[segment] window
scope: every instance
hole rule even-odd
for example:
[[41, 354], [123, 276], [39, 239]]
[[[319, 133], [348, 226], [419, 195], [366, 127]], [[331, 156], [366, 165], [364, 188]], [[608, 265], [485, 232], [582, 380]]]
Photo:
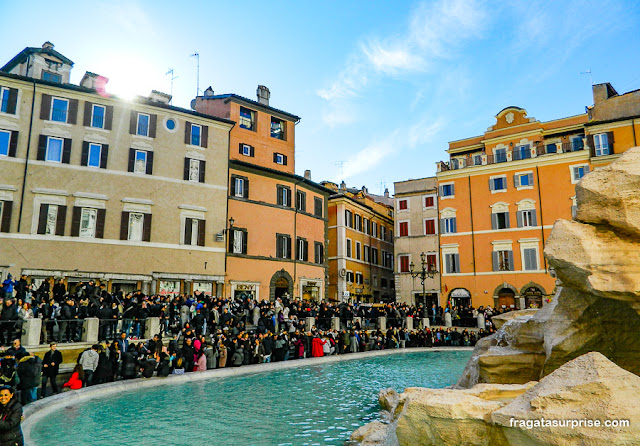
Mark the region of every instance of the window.
[[143, 136], [149, 136], [150, 115], [145, 114], [141, 113], [137, 113], [137, 121], [136, 134]]
[[359, 272], [356, 272], [355, 275], [355, 282], [357, 285], [361, 285], [364, 283], [363, 274]]
[[[188, 217], [184, 219], [184, 223], [183, 244], [195, 246], [205, 246], [206, 221], [202, 218], [192, 218]], [[235, 228], [229, 232], [230, 242], [230, 247], [229, 251], [231, 252], [231, 246], [233, 246], [233, 235], [235, 230]]]
[[377, 238], [377, 223], [372, 221], [371, 224], [371, 233], [372, 237]]
[[195, 182], [199, 182], [200, 174], [199, 172], [200, 168], [200, 160], [193, 159], [189, 159], [189, 181]]
[[147, 152], [145, 151], [139, 150], [135, 150], [135, 155], [134, 172], [137, 173], [146, 173], [147, 159]]
[[291, 207], [291, 190], [289, 187], [283, 186], [277, 186], [277, 204], [281, 206], [287, 207]]
[[318, 217], [322, 217], [323, 215], [323, 199], [318, 197], [314, 197], [314, 215]]
[[496, 212], [492, 214], [492, 229], [506, 229], [510, 228], [509, 219], [509, 212]]
[[205, 177], [206, 161], [202, 160], [195, 159], [189, 158], [185, 158], [184, 163], [184, 174], [183, 179], [186, 181], [205, 183]]
[[579, 135], [581, 136], [576, 136], [571, 138], [571, 149], [572, 151], [576, 151], [583, 150], [584, 148], [584, 141], [583, 139], [584, 135]]
[[476, 155], [473, 155], [473, 165], [474, 165], [478, 166], [483, 164], [483, 162], [482, 155], [478, 155], [480, 154]]
[[0, 232], [4, 232], [6, 233], [10, 232], [12, 209], [13, 205], [13, 201], [0, 201]]
[[87, 166], [96, 167], [101, 167], [101, 159], [102, 145], [100, 144], [89, 143], [88, 148]]
[[361, 231], [362, 229], [362, 218], [359, 214], [355, 214], [354, 217], [354, 229], [358, 231]]
[[104, 122], [106, 111], [106, 107], [99, 105], [93, 104], [92, 107], [91, 123], [91, 127], [98, 128], [104, 128]]
[[612, 133], [606, 134], [608, 133], [597, 134], [593, 135], [594, 144], [595, 150], [595, 156], [601, 156], [608, 155], [611, 153], [609, 145], [609, 139], [608, 135], [612, 135]]
[[9, 101], [9, 89], [7, 88], [3, 87], [1, 88], [0, 89], [0, 112], [7, 113]]
[[530, 144], [525, 144], [527, 145], [522, 145], [516, 146], [516, 147], [513, 154], [514, 158], [514, 160], [520, 160], [527, 159], [531, 158]]
[[46, 81], [57, 83], [61, 83], [62, 78], [60, 74], [58, 74], [43, 70], [42, 73], [42, 79]]
[[298, 190], [296, 193], [296, 206], [297, 210], [302, 212], [306, 212], [306, 193]]
[[191, 125], [190, 140], [190, 144], [194, 146], [201, 146], [201, 136], [202, 128], [200, 125], [192, 124]]
[[448, 254], [444, 254], [444, 259], [445, 273], [450, 274], [460, 273], [460, 262], [458, 253], [450, 253]]
[[355, 247], [355, 257], [358, 261], [359, 260], [361, 259], [361, 243], [357, 241], [356, 240]]
[[17, 100], [18, 90], [16, 89], [4, 87], [0, 87], [0, 112], [11, 114], [16, 114]]
[[386, 226], [380, 225], [380, 229], [381, 237], [380, 235], [381, 240], [386, 240], [386, 230], [387, 230]]
[[66, 206], [50, 204], [41, 204], [40, 207], [39, 219], [38, 223], [37, 234], [48, 235], [57, 235], [62, 236], [64, 235], [64, 231], [66, 216]]
[[442, 218], [441, 221], [441, 233], [445, 234], [456, 233], [457, 231], [457, 221], [456, 217], [448, 217], [446, 218]]
[[285, 139], [284, 134], [285, 134], [284, 129], [285, 126], [284, 121], [274, 117], [271, 117], [271, 127], [270, 131], [271, 137], [278, 139], [283, 140]]
[[527, 210], [521, 210], [517, 211], [517, 219], [518, 227], [533, 227], [537, 226], [536, 209], [529, 209]]
[[231, 179], [231, 193], [230, 191], [231, 196], [237, 197], [248, 198], [249, 183], [248, 179], [244, 177], [232, 176]]
[[247, 254], [247, 231], [244, 229], [234, 229], [230, 233], [231, 238], [230, 241], [230, 252], [238, 254]]
[[436, 271], [437, 269], [436, 265], [437, 261], [436, 254], [427, 254], [426, 257], [426, 262], [428, 266], [428, 269], [432, 271]]
[[53, 98], [52, 101], [50, 120], [53, 121], [67, 123], [67, 118], [69, 103], [69, 101], [65, 99]]
[[492, 178], [489, 180], [490, 190], [493, 192], [502, 191], [506, 191], [507, 189], [506, 180], [506, 176], [502, 176], [498, 177]]
[[363, 251], [363, 258], [364, 262], [369, 262], [370, 260], [370, 247], [366, 245], [365, 244]]
[[589, 172], [589, 166], [587, 165], [582, 165], [578, 166], [571, 166], [572, 174], [572, 183], [574, 184], [578, 182], [585, 175]]
[[289, 235], [277, 234], [276, 237], [276, 257], [281, 258], [287, 259], [291, 259], [291, 238]]
[[82, 208], [81, 213], [80, 225], [79, 232], [79, 237], [84, 237], [91, 238], [95, 237], [96, 231], [97, 213], [97, 209], [86, 208]]
[[323, 264], [324, 262], [324, 247], [323, 243], [319, 242], [315, 242], [314, 245], [315, 250], [314, 248], [315, 253], [314, 257], [316, 265], [317, 264]]
[[51, 235], [55, 234], [58, 206], [54, 205], [47, 205], [47, 211], [45, 215], [46, 220], [44, 234], [47, 235]]
[[399, 222], [399, 236], [401, 237], [405, 237], [409, 235], [409, 222]]
[[251, 146], [247, 144], [240, 143], [239, 150], [240, 154], [245, 156], [254, 157], [255, 155], [254, 147]]
[[0, 130], [0, 155], [8, 156], [9, 154], [9, 149], [11, 140], [12, 132], [3, 130]]
[[354, 281], [354, 273], [350, 271], [347, 271], [346, 278], [346, 282], [349, 283], [353, 283]]
[[440, 196], [443, 197], [453, 197], [455, 194], [454, 184], [452, 183], [450, 184], [445, 184], [440, 186]]
[[279, 153], [274, 153], [274, 157], [273, 159], [274, 163], [282, 165], [287, 165], [287, 156]]
[[436, 230], [435, 219], [428, 219], [426, 220], [425, 221], [425, 235], [434, 235], [436, 234]]
[[515, 174], [514, 177], [514, 185], [516, 188], [521, 187], [527, 187], [532, 186], [534, 185], [533, 180], [533, 173], [523, 173], [521, 174]]
[[398, 210], [407, 210], [408, 208], [408, 201], [406, 200], [399, 200], [398, 203]]
[[353, 215], [351, 211], [347, 210], [345, 210], [345, 226], [352, 228], [353, 228]]
[[371, 250], [371, 263], [377, 265], [379, 264], [378, 255], [378, 249], [372, 247]]
[[308, 261], [308, 241], [305, 239], [301, 238], [297, 238], [296, 243], [296, 259], [300, 261]]
[[45, 160], [55, 162], [62, 162], [63, 148], [63, 139], [60, 138], [48, 137], [47, 142]]
[[505, 148], [494, 149], [495, 161], [497, 163], [507, 162], [507, 157], [506, 148]]
[[381, 287], [383, 288], [387, 288], [387, 286], [388, 282], [386, 278], [382, 277], [384, 278], [381, 278]]
[[240, 113], [239, 124], [241, 128], [253, 131], [255, 131], [255, 111], [249, 109], [244, 107], [240, 107]]
[[363, 217], [363, 231], [365, 234], [369, 234], [370, 232], [370, 223], [369, 219]]
[[551, 143], [546, 145], [546, 153], [557, 153], [557, 147], [556, 143]]
[[346, 238], [346, 257], [351, 258], [352, 258], [352, 243], [351, 239]]
[[400, 273], [405, 273], [410, 272], [410, 257], [407, 255], [400, 255], [399, 258]]
[[435, 201], [434, 196], [429, 196], [425, 197], [424, 207], [427, 208], [431, 208], [435, 206]]
[[538, 270], [538, 254], [536, 248], [524, 248], [522, 252], [523, 252], [523, 269], [529, 271], [533, 271]]
[[167, 120], [166, 118], [165, 124], [166, 128], [171, 132], [173, 132], [176, 128], [177, 125], [175, 120], [172, 118], [168, 118]]
[[144, 214], [140, 213], [133, 213], [129, 213], [128, 232], [128, 241], [142, 241], [143, 229]]
[[514, 271], [513, 256], [513, 251], [509, 250], [501, 250], [492, 252], [493, 260], [493, 271]]

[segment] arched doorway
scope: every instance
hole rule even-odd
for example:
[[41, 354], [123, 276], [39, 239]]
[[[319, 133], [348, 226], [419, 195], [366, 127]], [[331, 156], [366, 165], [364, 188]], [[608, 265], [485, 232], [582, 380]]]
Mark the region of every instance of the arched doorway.
[[501, 288], [498, 292], [498, 308], [516, 309], [517, 308], [516, 304], [515, 295], [514, 291], [509, 288]]
[[462, 308], [471, 306], [471, 295], [469, 291], [463, 288], [457, 288], [452, 290], [449, 296], [449, 300], [452, 307], [456, 307], [461, 306]]
[[521, 293], [525, 300], [525, 308], [541, 308], [543, 305], [544, 290], [540, 287], [534, 285], [525, 287]]
[[293, 280], [290, 274], [286, 270], [282, 269], [282, 270], [276, 272], [272, 277], [270, 283], [270, 300], [273, 301], [278, 298], [282, 298], [286, 294], [290, 299], [293, 295]]

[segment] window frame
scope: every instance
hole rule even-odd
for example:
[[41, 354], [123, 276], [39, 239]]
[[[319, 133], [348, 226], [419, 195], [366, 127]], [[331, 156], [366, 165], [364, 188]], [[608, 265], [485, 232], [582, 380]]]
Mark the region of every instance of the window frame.
[[251, 146], [243, 143], [242, 146], [242, 155], [251, 157]]
[[[495, 215], [495, 227], [491, 229], [497, 230], [501, 230], [510, 229], [510, 218], [509, 211], [502, 211], [498, 212], [492, 212], [492, 216]], [[504, 227], [500, 227], [500, 219], [503, 218]]]
[[[423, 210], [430, 209], [432, 209], [436, 207], [436, 203], [437, 195], [435, 194], [430, 194], [432, 195], [427, 195], [423, 196], [423, 201], [422, 199], [423, 206]], [[432, 203], [431, 205], [427, 205], [427, 200], [431, 198]]]
[[[189, 172], [188, 180], [189, 182], [193, 182], [197, 183], [200, 182], [200, 170], [201, 160], [192, 158], [189, 158], [189, 169], [188, 174]], [[194, 165], [194, 163], [195, 163], [197, 171], [196, 178], [192, 180], [192, 169]]]
[[[45, 161], [50, 162], [62, 163], [63, 156], [64, 150], [64, 138], [55, 137], [49, 136], [47, 136], [47, 145], [45, 151]], [[49, 156], [50, 144], [52, 140], [60, 141], [60, 156], [59, 160], [51, 159], [49, 159]]]
[[324, 210], [324, 202], [323, 198], [319, 197], [314, 197], [314, 216], [321, 218], [323, 217], [324, 213], [323, 208]]
[[[240, 106], [239, 109], [239, 127], [246, 130], [252, 131], [256, 132], [256, 112], [253, 110], [246, 107]], [[242, 116], [243, 109], [249, 111], [249, 115], [250, 127], [248, 127], [244, 126], [243, 121], [248, 119]]]
[[[89, 143], [88, 145], [87, 156], [87, 166], [90, 167], [94, 167], [99, 168], [101, 167], [102, 153], [103, 148], [102, 144], [96, 143]], [[98, 147], [98, 155], [97, 160], [98, 158], [97, 165], [95, 165], [91, 164], [91, 160], [92, 158], [91, 156], [93, 147]]]
[[398, 213], [404, 211], [409, 211], [409, 206], [408, 199], [399, 199], [398, 202], [398, 207], [397, 211]]
[[352, 241], [350, 238], [346, 238], [345, 247], [345, 256], [348, 258], [353, 258], [352, 255], [353, 254], [352, 247]]
[[276, 152], [275, 154], [276, 164], [283, 165], [284, 165], [284, 154], [283, 154]]
[[[140, 174], [146, 174], [148, 159], [148, 151], [139, 149], [134, 149], [135, 153], [134, 160], [134, 164], [133, 173]], [[138, 162], [137, 164], [138, 158], [138, 154], [143, 152], [144, 156], [144, 167], [142, 172], [138, 171]]]
[[277, 185], [277, 189], [278, 201], [282, 201], [277, 205], [289, 208], [293, 207], [291, 202], [290, 204], [291, 189], [290, 187], [281, 185]]
[[[68, 123], [69, 115], [70, 100], [65, 98], [56, 97], [52, 97], [51, 100], [50, 112], [49, 117], [49, 121], [53, 122]], [[54, 119], [54, 113], [55, 105], [56, 101], [64, 102], [66, 105], [64, 112], [64, 120]]]
[[9, 101], [10, 89], [7, 87], [0, 87], [0, 112], [3, 113], [8, 113], [7, 111], [9, 107]]
[[[594, 153], [596, 157], [602, 156], [606, 156], [611, 154], [608, 133], [604, 132], [605, 133], [598, 133], [593, 135], [594, 147]], [[606, 142], [606, 148], [602, 143], [603, 137]], [[598, 143], [601, 143], [600, 148], [598, 147]], [[603, 152], [606, 150], [606, 153]]]
[[[0, 152], [0, 156], [9, 156], [11, 143], [12, 135], [12, 131], [3, 129], [0, 129], [0, 133], [4, 133], [8, 134], [7, 141], [6, 149], [6, 153], [4, 153]], [[0, 147], [1, 151], [2, 147]]]
[[[438, 233], [436, 218], [427, 218], [422, 221], [424, 221], [423, 225], [424, 231], [424, 235], [437, 235]], [[433, 231], [434, 232], [430, 233], [427, 231], [427, 222], [432, 222], [433, 226]]]
[[[106, 106], [98, 104], [92, 104], [91, 118], [90, 125], [91, 128], [95, 128], [104, 129], [105, 127], [106, 114], [107, 112]], [[94, 125], [95, 121], [94, 120], [97, 116], [95, 112], [96, 108], [102, 109], [103, 110], [102, 119], [102, 125], [100, 126]]]
[[300, 190], [296, 190], [296, 207], [297, 211], [306, 213], [306, 192]]
[[[447, 183], [443, 183], [439, 185], [440, 198], [443, 199], [450, 199], [455, 198], [455, 183], [453, 182], [449, 182]], [[446, 193], [444, 192], [449, 191], [450, 193]]]
[[442, 234], [453, 234], [457, 233], [457, 218], [458, 217], [455, 216], [451, 217], [444, 217], [441, 219], [443, 223], [442, 226]]
[[[96, 234], [98, 214], [98, 208], [82, 207], [81, 210], [80, 220], [78, 232], [78, 237], [83, 238], [96, 238]], [[94, 214], [93, 223], [92, 231], [90, 235], [83, 235], [83, 223], [85, 220], [85, 214], [89, 215], [90, 214]], [[91, 221], [91, 219], [89, 218], [86, 220]]]
[[443, 253], [444, 261], [444, 266], [445, 274], [457, 274], [461, 273], [460, 261], [458, 252], [449, 252]]
[[[590, 172], [590, 167], [588, 163], [582, 163], [584, 164], [571, 165], [570, 168], [571, 180], [571, 184], [577, 184], [584, 176]], [[582, 175], [576, 178], [576, 173], [578, 169], [582, 169], [583, 171]]]
[[[198, 124], [192, 123], [191, 122], [190, 131], [190, 135], [189, 142], [190, 140], [190, 145], [198, 147], [202, 147], [202, 126]], [[194, 140], [194, 129], [198, 128], [197, 138], [198, 139]]]
[[[129, 218], [127, 228], [128, 228], [127, 237], [128, 241], [138, 242], [142, 242], [144, 237], [144, 226], [145, 214], [141, 212], [129, 212], [128, 217]], [[133, 228], [132, 224], [136, 216], [141, 216], [140, 221], [140, 225], [139, 238], [133, 238]]]
[[[502, 175], [490, 176], [490, 190], [492, 194], [497, 193], [507, 192], [507, 178], [504, 174]], [[497, 184], [499, 181], [500, 185]]]
[[[138, 136], [149, 137], [149, 133], [151, 120], [151, 115], [146, 113], [138, 112], [137, 111], [136, 122], [136, 131], [135, 135]], [[147, 117], [146, 132], [147, 133], [140, 133], [141, 127], [141, 117], [144, 117], [143, 116]]]
[[405, 220], [403, 221], [399, 221], [398, 224], [398, 236], [401, 237], [408, 237], [410, 234], [410, 222], [409, 220]]
[[314, 260], [316, 264], [324, 264], [324, 244], [320, 242], [314, 242]]
[[[285, 121], [278, 118], [274, 116], [271, 116], [270, 135], [273, 138], [285, 141]], [[275, 134], [280, 136], [274, 136], [274, 128], [274, 124], [279, 124], [279, 129]]]

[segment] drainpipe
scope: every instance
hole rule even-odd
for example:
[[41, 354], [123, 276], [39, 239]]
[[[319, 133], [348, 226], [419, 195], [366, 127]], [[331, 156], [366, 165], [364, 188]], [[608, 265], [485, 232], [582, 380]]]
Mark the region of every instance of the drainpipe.
[[[298, 249], [297, 240], [297, 216], [298, 212], [297, 201], [297, 188], [301, 181], [299, 180], [294, 183], [294, 192], [292, 198], [292, 202], [294, 209], [294, 229], [293, 240], [295, 244], [295, 248], [292, 253], [293, 259], [293, 281], [294, 279], [293, 287], [295, 288], [296, 279], [297, 275], [297, 253]], [[300, 294], [300, 299], [302, 299], [302, 290], [300, 286], [300, 282], [298, 281], [299, 288]], [[291, 296], [291, 298], [295, 298], [295, 296]]]
[[633, 118], [632, 121], [632, 128], [633, 136], [634, 146], [637, 146], [636, 134], [635, 127], [635, 118]]
[[541, 195], [541, 184], [540, 180], [539, 169], [536, 165], [536, 173], [538, 181], [538, 192], [540, 207], [540, 222], [542, 238], [543, 258], [545, 273], [547, 273], [547, 264], [546, 259], [544, 255], [545, 243], [544, 227], [543, 220], [543, 215]]
[[[33, 79], [32, 105], [31, 103], [30, 122], [28, 136], [27, 148], [23, 177], [21, 195], [20, 205], [19, 209], [18, 228], [18, 233], [22, 232], [21, 231], [21, 224], [23, 211], [23, 207], [25, 194], [29, 160], [30, 149], [31, 145], [32, 133], [34, 111], [34, 107], [36, 90], [36, 83]], [[27, 73], [29, 68], [27, 62]]]
[[473, 221], [472, 199], [471, 194], [471, 187], [470, 174], [468, 177], [469, 198], [469, 202], [471, 229], [472, 249], [473, 265], [473, 271], [475, 277], [476, 275], [476, 270], [475, 247], [474, 230]]

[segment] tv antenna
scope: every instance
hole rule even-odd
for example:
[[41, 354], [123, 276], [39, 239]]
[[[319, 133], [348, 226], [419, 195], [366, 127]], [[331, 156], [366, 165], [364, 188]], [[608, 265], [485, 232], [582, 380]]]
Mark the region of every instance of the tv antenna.
[[196, 98], [200, 92], [199, 83], [199, 54], [197, 51], [190, 55], [190, 57], [196, 57], [197, 61], [197, 81]]
[[172, 68], [170, 68], [166, 74], [171, 76], [170, 80], [171, 84], [170, 91], [171, 97], [171, 101], [170, 99], [169, 104], [173, 103], [172, 102], [173, 96], [173, 83], [174, 79], [178, 78], [180, 76], [174, 76], [174, 69]]
[[344, 161], [337, 161], [333, 164], [338, 167], [339, 167], [340, 171], [340, 180], [342, 180], [344, 176], [344, 165], [347, 163]]
[[593, 82], [591, 70], [589, 69], [588, 68], [585, 72], [581, 72], [580, 75], [584, 75], [587, 74], [589, 75], [590, 83], [593, 87]]

